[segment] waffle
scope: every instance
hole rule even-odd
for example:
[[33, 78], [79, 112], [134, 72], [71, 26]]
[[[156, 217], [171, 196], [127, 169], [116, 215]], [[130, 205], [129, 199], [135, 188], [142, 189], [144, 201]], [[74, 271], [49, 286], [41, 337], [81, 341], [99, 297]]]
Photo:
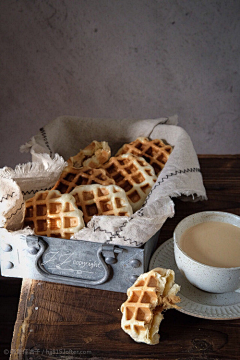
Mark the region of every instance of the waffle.
[[132, 215], [132, 210], [131, 206], [128, 201], [127, 197], [123, 189], [115, 185], [104, 186], [97, 184], [91, 185], [84, 185], [76, 187], [71, 193], [75, 198], [77, 206], [81, 209], [84, 215], [84, 219], [85, 223], [88, 223], [94, 215], [109, 215], [124, 216], [128, 216]]
[[34, 233], [38, 235], [53, 237], [59, 237], [69, 239], [73, 234], [81, 229], [85, 226], [82, 212], [77, 208], [75, 200], [73, 196], [69, 194], [62, 194], [56, 190], [38, 191], [34, 197], [27, 200], [26, 203], [26, 208], [24, 225], [29, 226], [34, 229]]
[[137, 156], [143, 157], [154, 169], [156, 175], [158, 175], [165, 165], [172, 151], [172, 146], [166, 144], [161, 140], [157, 139], [153, 140], [149, 140], [148, 138], [144, 137], [139, 137], [134, 141], [128, 144], [124, 144], [122, 148], [120, 148], [115, 156], [127, 153], [131, 153]]
[[106, 171], [107, 175], [115, 180], [116, 185], [117, 185], [124, 189], [126, 193], [134, 212], [140, 209], [157, 178], [151, 165], [146, 162], [142, 157], [137, 157], [131, 154], [124, 154], [117, 157], [111, 157], [107, 163], [102, 166]]
[[111, 151], [109, 146], [107, 142], [103, 141], [104, 142], [99, 142], [95, 140], [82, 150], [76, 155], [68, 159], [68, 164], [77, 168], [79, 168], [83, 166], [89, 166], [93, 168], [96, 168], [103, 164], [109, 159], [111, 155]]
[[66, 193], [70, 193], [75, 187], [80, 185], [99, 184], [107, 186], [108, 185], [115, 184], [114, 180], [107, 176], [105, 169], [100, 169], [92, 168], [88, 166], [85, 166], [79, 169], [71, 166], [67, 166], [63, 171], [59, 179], [56, 183], [52, 189], [59, 190], [62, 194]]
[[178, 308], [175, 304], [181, 300], [176, 294], [180, 289], [179, 285], [174, 283], [175, 275], [174, 271], [169, 269], [155, 268], [147, 273], [140, 275], [133, 285], [127, 290], [128, 299], [121, 306], [122, 317], [121, 324], [122, 329], [128, 334], [137, 342], [142, 342], [153, 345], [158, 343], [160, 337], [158, 333], [160, 324], [163, 319], [162, 311], [172, 308]]

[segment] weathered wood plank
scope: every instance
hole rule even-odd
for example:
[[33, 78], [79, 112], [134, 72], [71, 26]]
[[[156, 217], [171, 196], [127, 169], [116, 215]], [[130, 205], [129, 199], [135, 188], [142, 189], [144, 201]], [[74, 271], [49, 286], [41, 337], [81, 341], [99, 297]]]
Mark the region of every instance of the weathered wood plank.
[[[24, 358], [23, 353], [32, 350], [31, 359], [43, 358], [50, 359], [59, 358], [64, 359], [80, 358], [107, 359], [174, 359], [189, 360], [196, 359], [213, 360], [222, 359], [235, 360], [239, 359], [240, 349], [240, 320], [218, 321], [202, 319], [189, 316], [174, 310], [167, 311], [160, 328], [161, 341], [159, 345], [151, 346], [136, 343], [120, 329], [121, 314], [119, 310], [122, 303], [126, 298], [126, 294], [34, 281], [24, 280], [21, 295], [17, 320], [11, 348], [19, 351], [12, 355], [12, 360], [19, 360]], [[194, 212], [209, 210], [218, 210], [231, 212], [240, 215], [240, 156], [211, 156], [199, 156], [204, 182], [208, 196], [208, 201], [190, 203], [174, 199], [176, 213], [174, 218], [167, 220], [160, 233], [159, 244], [171, 237], [175, 227], [182, 218]]]

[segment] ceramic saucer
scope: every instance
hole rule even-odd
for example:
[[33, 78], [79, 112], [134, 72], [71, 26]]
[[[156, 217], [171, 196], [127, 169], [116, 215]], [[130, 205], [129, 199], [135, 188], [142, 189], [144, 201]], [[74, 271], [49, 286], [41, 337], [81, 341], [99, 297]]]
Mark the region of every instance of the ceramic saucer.
[[236, 292], [233, 292], [221, 294], [215, 294], [206, 292], [199, 289], [190, 284], [186, 278], [181, 274], [177, 267], [174, 256], [174, 248], [173, 237], [160, 246], [153, 255], [150, 261], [149, 270], [158, 267], [173, 269], [175, 273], [175, 282], [181, 286], [181, 290], [178, 294], [182, 301], [178, 304], [180, 307], [179, 311], [192, 316], [215, 320], [223, 320], [240, 319], [240, 293]]

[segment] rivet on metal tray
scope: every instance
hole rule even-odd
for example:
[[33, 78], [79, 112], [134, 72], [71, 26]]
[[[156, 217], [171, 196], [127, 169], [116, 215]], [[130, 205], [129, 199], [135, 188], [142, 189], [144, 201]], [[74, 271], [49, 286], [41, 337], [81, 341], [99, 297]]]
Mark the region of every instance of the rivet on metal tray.
[[138, 276], [136, 275], [132, 275], [130, 276], [130, 280], [133, 284], [138, 278]]
[[137, 268], [141, 266], [141, 262], [137, 259], [132, 259], [130, 262], [130, 263], [133, 268]]
[[10, 269], [14, 267], [14, 264], [12, 262], [8, 261], [5, 262], [1, 265], [6, 269]]
[[34, 247], [31, 248], [28, 248], [27, 251], [32, 255], [36, 255], [38, 252], [40, 250]]
[[113, 264], [117, 262], [117, 259], [112, 257], [107, 257], [106, 259], [105, 257], [105, 262], [108, 264]]
[[27, 249], [28, 253], [32, 255], [36, 255], [39, 251], [40, 248], [39, 243], [39, 238], [33, 235], [28, 235], [30, 236], [26, 236], [26, 242], [28, 247]]
[[4, 252], [8, 252], [12, 251], [12, 246], [9, 244], [3, 243], [2, 245], [2, 249]]
[[103, 255], [105, 258], [105, 263], [108, 264], [114, 264], [118, 261], [117, 260], [115, 256], [115, 253], [122, 253], [124, 249], [116, 247], [115, 245], [103, 244], [102, 247], [102, 251]]

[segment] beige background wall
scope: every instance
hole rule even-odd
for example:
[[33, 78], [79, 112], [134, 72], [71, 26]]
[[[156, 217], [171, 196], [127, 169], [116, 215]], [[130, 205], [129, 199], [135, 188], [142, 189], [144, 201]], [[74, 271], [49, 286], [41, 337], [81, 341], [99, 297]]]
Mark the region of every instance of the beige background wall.
[[240, 1], [228, 0], [83, 0], [0, 0], [0, 140], [1, 144], [0, 167], [7, 165], [12, 167], [29, 159], [28, 155], [19, 153], [19, 146], [27, 141], [47, 122], [60, 115], [72, 115], [88, 117], [125, 118], [151, 118], [178, 114], [180, 126], [184, 127], [189, 134], [198, 153], [240, 153], [240, 76]]

